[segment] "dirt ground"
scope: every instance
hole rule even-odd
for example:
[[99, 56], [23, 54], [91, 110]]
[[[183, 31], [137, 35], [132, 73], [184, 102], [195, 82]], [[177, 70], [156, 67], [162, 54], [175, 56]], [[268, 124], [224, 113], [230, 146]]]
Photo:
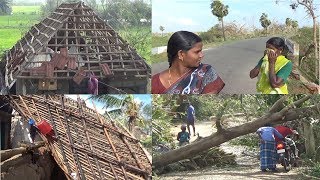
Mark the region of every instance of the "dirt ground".
[[[259, 161], [255, 155], [256, 152], [252, 152], [244, 146], [238, 146], [232, 145], [227, 142], [220, 145], [221, 148], [228, 153], [232, 153], [236, 155], [236, 161], [238, 165], [234, 167], [226, 167], [222, 168], [214, 167], [209, 167], [204, 169], [200, 169], [192, 171], [176, 172], [161, 175], [159, 178], [169, 180], [196, 179], [207, 180], [229, 180], [250, 179], [259, 180], [279, 179], [283, 180], [302, 179], [309, 179], [304, 177], [299, 173], [303, 168], [293, 168], [290, 172], [285, 172], [283, 168], [279, 163], [277, 166], [279, 172], [274, 173], [272, 172], [261, 172], [259, 168]], [[195, 122], [196, 130], [196, 135], [198, 132], [200, 136], [205, 137], [210, 135], [217, 130], [212, 126], [212, 122], [206, 121], [204, 122]], [[175, 125], [171, 130], [172, 135], [177, 135], [177, 133], [181, 131], [180, 129], [180, 125]], [[192, 143], [198, 136], [193, 136], [192, 132], [191, 141]], [[175, 142], [178, 143], [178, 141]]]

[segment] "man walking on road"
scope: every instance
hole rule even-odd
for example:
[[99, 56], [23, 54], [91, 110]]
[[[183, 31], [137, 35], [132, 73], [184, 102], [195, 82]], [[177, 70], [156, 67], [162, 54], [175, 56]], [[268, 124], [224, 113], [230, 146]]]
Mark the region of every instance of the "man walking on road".
[[196, 136], [195, 131], [195, 124], [194, 126], [195, 120], [195, 110], [193, 106], [192, 106], [190, 102], [189, 103], [187, 110], [187, 128], [190, 135], [191, 135], [190, 128], [189, 126], [191, 125], [193, 128], [194, 136]]

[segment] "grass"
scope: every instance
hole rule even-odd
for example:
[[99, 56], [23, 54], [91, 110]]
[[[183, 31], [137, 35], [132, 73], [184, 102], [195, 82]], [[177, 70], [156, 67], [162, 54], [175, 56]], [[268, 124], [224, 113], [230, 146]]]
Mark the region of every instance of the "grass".
[[10, 48], [11, 47], [16, 43], [17, 39], [20, 39], [21, 35], [20, 30], [18, 29], [13, 28], [11, 29], [0, 29], [0, 40], [1, 44], [0, 45], [0, 49]]
[[153, 64], [162, 62], [167, 61], [167, 54], [168, 53], [164, 52], [163, 53], [151, 55], [151, 63]]
[[38, 15], [24, 14], [12, 14], [14, 15], [0, 16], [0, 28], [12, 27], [29, 26], [34, 24], [38, 22]]
[[40, 6], [13, 6], [12, 9], [14, 14], [17, 13], [34, 13], [32, 12], [40, 13]]
[[152, 48], [162, 46], [167, 46], [167, 43], [171, 35], [172, 34], [168, 35], [170, 34], [165, 34], [164, 36], [154, 35], [152, 35]]

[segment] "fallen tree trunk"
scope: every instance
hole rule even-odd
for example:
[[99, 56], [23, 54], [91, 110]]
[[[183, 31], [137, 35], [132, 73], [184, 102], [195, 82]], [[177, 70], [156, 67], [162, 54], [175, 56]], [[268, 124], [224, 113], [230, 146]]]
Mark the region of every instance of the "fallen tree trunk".
[[[302, 103], [310, 98], [310, 95], [303, 98], [284, 108], [280, 108], [282, 103], [276, 102], [269, 113], [258, 119], [251, 122], [246, 123], [242, 125], [226, 129], [222, 129], [219, 131], [211, 135], [191, 144], [181, 147], [181, 148], [166, 152], [157, 156], [153, 160], [153, 166], [156, 168], [164, 166], [177, 161], [193, 157], [203, 151], [215, 146], [217, 146], [223, 143], [240, 136], [255, 132], [257, 129], [267, 123], [279, 123], [299, 119], [308, 116], [315, 110], [320, 109], [320, 103], [316, 105], [303, 108], [293, 108]], [[283, 101], [283, 98], [282, 98], [277, 101]], [[275, 110], [280, 110], [276, 113]]]
[[18, 154], [26, 153], [27, 152], [34, 149], [38, 148], [42, 146], [44, 146], [45, 143], [42, 141], [34, 145], [29, 146], [31, 145], [29, 145], [24, 147], [15, 148], [13, 149], [1, 150], [0, 155], [1, 153], [1, 161], [4, 161]]

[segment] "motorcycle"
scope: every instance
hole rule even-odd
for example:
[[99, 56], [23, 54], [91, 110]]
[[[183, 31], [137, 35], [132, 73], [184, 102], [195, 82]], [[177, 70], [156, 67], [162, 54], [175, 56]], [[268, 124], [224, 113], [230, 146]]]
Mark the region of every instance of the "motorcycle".
[[278, 142], [277, 145], [277, 152], [279, 159], [278, 157], [278, 162], [283, 166], [284, 166], [285, 171], [287, 171], [287, 172], [291, 170], [292, 166], [296, 166], [296, 160], [295, 155], [293, 151], [290, 146], [291, 145], [290, 143], [292, 140], [286, 137], [284, 142]]

